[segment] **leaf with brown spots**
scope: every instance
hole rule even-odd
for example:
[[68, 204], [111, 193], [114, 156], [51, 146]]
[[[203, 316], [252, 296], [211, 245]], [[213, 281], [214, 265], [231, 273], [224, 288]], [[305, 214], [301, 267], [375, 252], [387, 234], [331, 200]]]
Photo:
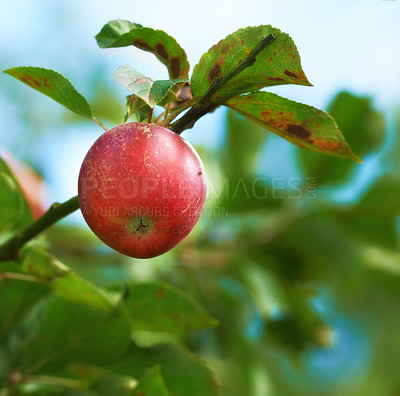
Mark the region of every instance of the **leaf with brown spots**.
[[[374, 108], [372, 98], [368, 97], [360, 97], [348, 92], [340, 92], [333, 99], [327, 108], [328, 113], [332, 116], [346, 139], [351, 148], [361, 156], [367, 155], [371, 152], [380, 148], [384, 141], [386, 125], [383, 114]], [[299, 164], [306, 175], [313, 175], [318, 181], [318, 185], [329, 184], [337, 184], [342, 183], [350, 177], [354, 169], [350, 162], [328, 157], [306, 152], [302, 150], [299, 153]]]
[[[181, 101], [177, 95], [178, 91], [189, 81], [186, 79], [164, 80], [153, 81], [151, 78], [145, 76], [137, 71], [132, 67], [128, 65], [119, 67], [114, 73], [114, 76], [117, 81], [132, 93], [134, 98], [140, 99], [143, 103], [153, 109], [157, 105], [163, 106], [167, 103], [173, 101]], [[142, 107], [140, 103], [138, 105]]]
[[213, 98], [213, 101], [223, 102], [234, 96], [258, 90], [264, 87], [286, 84], [293, 84], [310, 86], [301, 66], [299, 53], [293, 41], [288, 35], [269, 25], [264, 25], [256, 27], [249, 27], [239, 30], [222, 40], [203, 55], [199, 62], [194, 68], [191, 80], [191, 86], [194, 97], [199, 97], [205, 94], [215, 78], [226, 75], [237, 67], [250, 53], [263, 38], [271, 34], [275, 35], [275, 40], [258, 55], [254, 64], [242, 71], [221, 88]]
[[225, 105], [237, 111], [244, 116], [254, 121], [299, 147], [318, 152], [321, 152], [348, 159], [358, 162], [362, 162], [359, 157], [353, 154], [340, 131], [333, 118], [325, 112], [304, 104], [298, 103], [269, 92], [257, 92], [257, 93], [236, 97], [225, 103]]
[[74, 112], [90, 119], [93, 119], [92, 113], [89, 105], [85, 98], [80, 94], [75, 89], [68, 79], [53, 70], [35, 67], [17, 67], [3, 71], [6, 73], [14, 77], [47, 96]]
[[139, 381], [137, 385], [133, 390], [133, 393], [129, 393], [133, 396], [168, 396], [169, 394], [166, 386], [162, 377], [159, 364], [154, 367], [149, 369], [148, 369]]
[[140, 49], [153, 53], [168, 69], [169, 75], [171, 79], [184, 79], [188, 78], [190, 66], [185, 52], [176, 41], [175, 39], [163, 31], [159, 30], [155, 30], [147, 27], [124, 20], [113, 20], [106, 24], [96, 36], [97, 42], [100, 48], [104, 48], [123, 47], [131, 45], [135, 46]]
[[158, 332], [179, 333], [211, 327], [216, 325], [216, 321], [205, 313], [199, 305], [186, 294], [170, 285], [155, 282], [153, 283], [132, 284], [129, 289], [128, 298], [124, 300], [124, 304], [132, 322], [132, 329]]

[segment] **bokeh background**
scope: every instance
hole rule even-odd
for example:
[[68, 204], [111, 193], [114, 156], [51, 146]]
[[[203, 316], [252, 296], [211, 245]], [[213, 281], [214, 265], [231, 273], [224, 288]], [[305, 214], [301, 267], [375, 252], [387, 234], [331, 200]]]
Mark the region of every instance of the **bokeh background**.
[[[61, 72], [87, 97], [97, 118], [110, 127], [123, 121], [125, 91], [111, 76], [119, 65], [130, 64], [153, 79], [167, 79], [167, 70], [154, 56], [134, 48], [99, 50], [93, 37], [107, 21], [120, 18], [163, 30], [175, 37], [187, 53], [192, 68], [209, 47], [240, 27], [270, 24], [289, 34], [297, 45], [305, 73], [315, 87], [285, 86], [273, 88], [275, 93], [331, 112], [354, 151], [365, 160], [361, 165], [301, 150], [223, 108], [200, 120], [192, 130], [185, 131], [183, 136], [198, 148], [205, 164], [209, 180], [209, 195], [203, 217], [190, 237], [173, 251], [154, 260], [141, 261], [122, 257], [101, 244], [88, 230], [78, 212], [49, 232], [50, 243], [57, 256], [85, 277], [104, 287], [129, 279], [161, 278], [189, 291], [221, 323], [219, 327], [182, 338], [135, 333], [135, 340], [143, 346], [165, 341], [181, 343], [210, 362], [220, 376], [225, 394], [234, 396], [339, 395], [400, 395], [398, 370], [400, 363], [400, 277], [399, 226], [400, 200], [399, 154], [400, 52], [400, 2], [387, 0], [355, 1], [247, 1], [243, 4], [222, 0], [195, 2], [77, 1], [2, 1], [0, 20], [0, 65], [2, 70], [16, 66], [40, 66]], [[84, 155], [102, 130], [94, 124], [64, 110], [56, 103], [4, 74], [0, 75], [0, 146], [36, 171], [45, 181], [44, 206], [54, 201], [64, 201], [77, 193], [77, 177]]]

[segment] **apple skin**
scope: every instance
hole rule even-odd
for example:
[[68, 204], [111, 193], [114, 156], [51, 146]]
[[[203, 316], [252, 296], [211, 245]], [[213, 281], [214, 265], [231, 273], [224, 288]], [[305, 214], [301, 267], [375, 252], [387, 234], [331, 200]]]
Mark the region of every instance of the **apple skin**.
[[139, 258], [151, 258], [169, 251], [190, 233], [200, 217], [206, 197], [206, 175], [202, 161], [192, 146], [177, 134], [166, 128], [153, 124], [130, 122], [113, 127], [100, 136], [89, 150], [81, 166], [78, 184], [78, 194], [81, 211], [89, 227], [102, 241], [115, 250], [128, 256]]

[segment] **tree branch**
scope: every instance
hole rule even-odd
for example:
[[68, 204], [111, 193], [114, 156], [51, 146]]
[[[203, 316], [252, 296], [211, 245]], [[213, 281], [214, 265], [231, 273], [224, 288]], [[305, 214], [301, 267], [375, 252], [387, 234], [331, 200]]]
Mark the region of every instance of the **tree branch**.
[[274, 41], [275, 37], [272, 33], [266, 37], [263, 37], [261, 40], [245, 59], [233, 70], [224, 76], [220, 76], [215, 79], [207, 91], [192, 108], [177, 121], [168, 127], [179, 135], [185, 130], [193, 127], [196, 121], [206, 114], [212, 111], [223, 103], [215, 103], [211, 101], [212, 96], [229, 81], [246, 68], [252, 66], [260, 52]]
[[79, 209], [79, 203], [78, 196], [76, 196], [61, 204], [59, 203], [53, 203], [47, 212], [42, 215], [39, 219], [34, 222], [4, 243], [0, 245], [0, 260], [13, 259], [21, 247], [30, 240], [37, 236], [40, 233], [61, 219]]

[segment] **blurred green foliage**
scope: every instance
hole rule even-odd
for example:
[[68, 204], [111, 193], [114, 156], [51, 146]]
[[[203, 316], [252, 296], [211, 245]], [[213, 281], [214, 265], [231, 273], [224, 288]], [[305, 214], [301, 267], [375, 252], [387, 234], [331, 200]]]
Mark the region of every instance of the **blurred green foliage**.
[[[329, 109], [354, 152], [365, 158], [372, 152], [382, 152], [384, 164], [377, 179], [369, 178], [367, 192], [355, 193], [349, 205], [330, 198], [337, 190], [348, 184], [350, 175], [357, 175], [361, 165], [299, 149], [297, 153], [302, 175], [298, 180], [286, 181], [285, 188], [278, 189], [273, 179], [260, 178], [256, 160], [269, 137], [265, 130], [233, 113], [227, 112], [225, 144], [216, 151], [199, 148], [210, 184], [204, 215], [190, 236], [171, 252], [151, 260], [130, 259], [113, 252], [96, 239], [87, 228], [59, 224], [48, 231], [47, 242], [34, 242], [22, 253], [23, 267], [12, 261], [0, 263], [0, 381], [5, 385], [0, 395], [139, 395], [197, 395], [262, 396], [315, 395], [340, 396], [394, 396], [400, 393], [398, 369], [400, 362], [400, 318], [398, 311], [400, 292], [400, 266], [398, 216], [400, 212], [400, 183], [396, 156], [382, 151], [385, 128], [383, 116], [373, 108], [371, 99], [342, 92], [333, 99]], [[6, 165], [0, 175], [7, 189], [1, 191], [0, 199], [14, 210], [5, 198], [17, 193]], [[64, 272], [60, 261], [71, 269]], [[7, 219], [0, 230], [6, 232]], [[64, 287], [53, 286], [62, 280]], [[156, 297], [169, 294], [165, 300]]]

